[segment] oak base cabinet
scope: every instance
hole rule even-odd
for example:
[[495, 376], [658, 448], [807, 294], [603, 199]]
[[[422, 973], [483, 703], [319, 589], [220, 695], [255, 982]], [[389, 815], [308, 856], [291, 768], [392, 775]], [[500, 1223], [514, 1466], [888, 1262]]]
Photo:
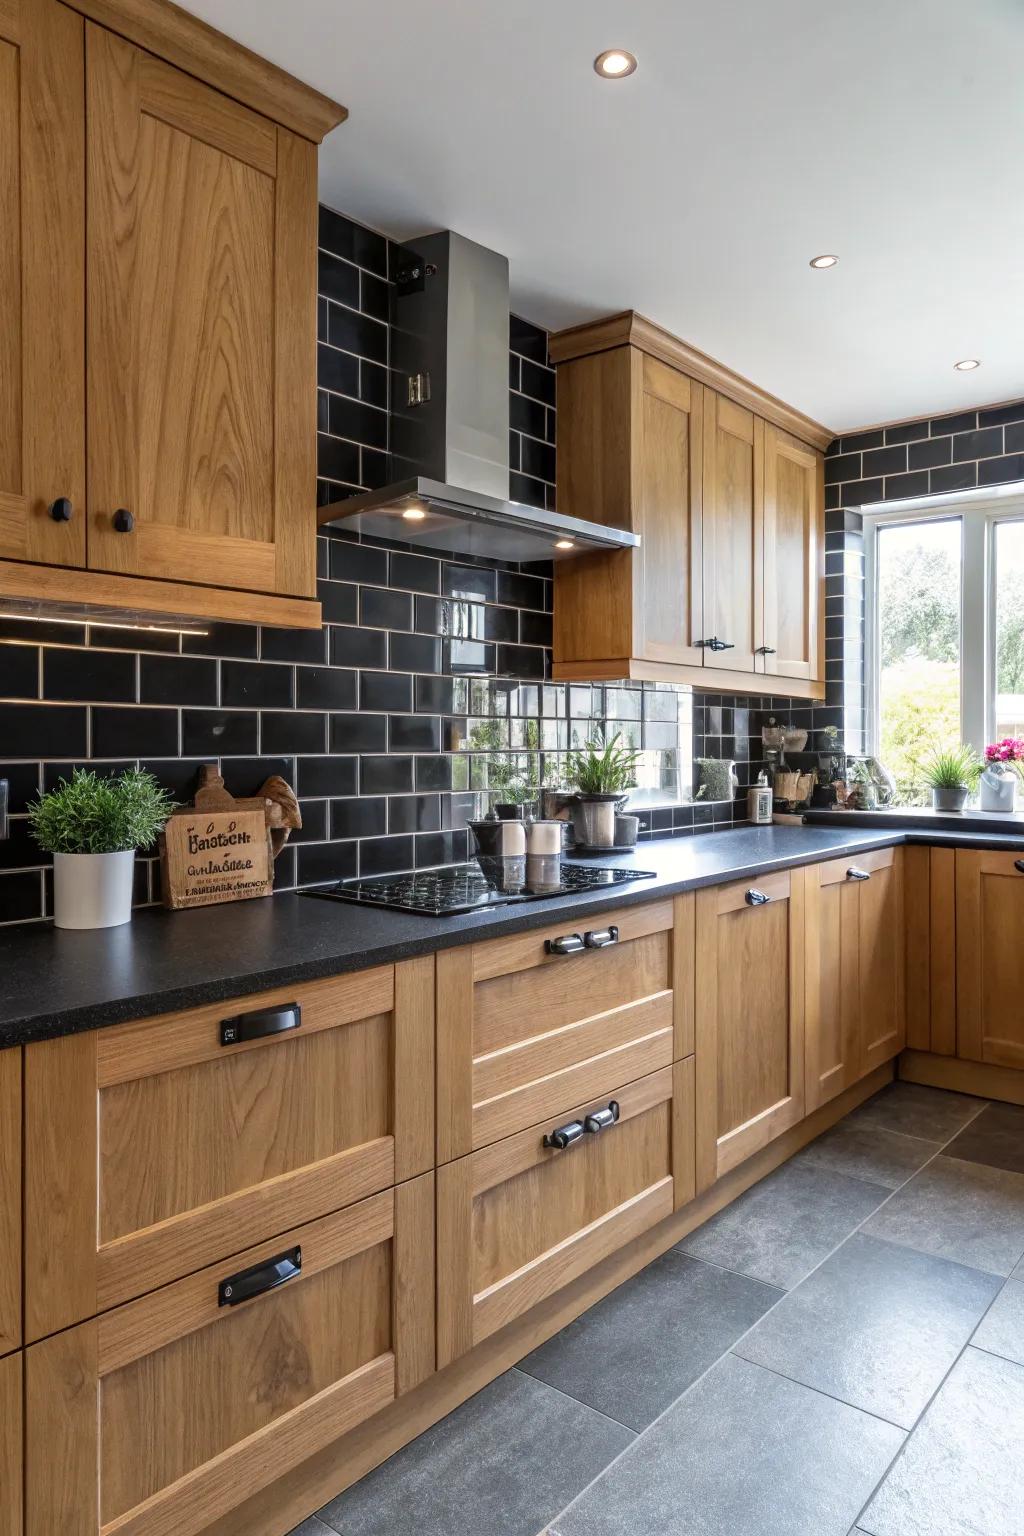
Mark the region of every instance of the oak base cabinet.
[[810, 1111], [828, 1101], [877, 1066], [897, 1055], [906, 1044], [903, 908], [903, 850], [889, 848], [809, 867], [806, 871], [806, 1111]]
[[136, 1301], [34, 1345], [26, 1352], [26, 1531], [31, 1536], [67, 1531], [79, 1536], [192, 1536], [384, 1407], [434, 1369], [433, 1174], [429, 1174], [260, 1245]]
[[[557, 1118], [530, 1128], [438, 1169], [438, 1366], [443, 1367], [624, 1246], [693, 1198], [693, 1057], [582, 1104], [567, 1105]], [[559, 1131], [573, 1137], [563, 1146], [553, 1145]]]
[[697, 1190], [702, 1191], [804, 1117], [804, 870], [798, 869], [698, 891], [696, 914], [696, 1015]]
[[1024, 1013], [1021, 1006], [1024, 984], [1024, 860], [1015, 852], [956, 850], [956, 950], [957, 1056], [1002, 1067], [1024, 1069]]
[[19, 1352], [0, 1360], [0, 1528], [6, 1536], [21, 1536], [23, 1504], [22, 1356]]
[[11, 1048], [0, 1052], [0, 1357], [14, 1349], [22, 1342], [22, 1049]]
[[433, 1168], [433, 1096], [422, 1089], [433, 1077], [433, 962], [430, 956], [33, 1045], [26, 1050], [26, 1247], [33, 1280], [28, 1290], [26, 1335], [31, 1341], [131, 1299], [300, 1223], [319, 1217]]

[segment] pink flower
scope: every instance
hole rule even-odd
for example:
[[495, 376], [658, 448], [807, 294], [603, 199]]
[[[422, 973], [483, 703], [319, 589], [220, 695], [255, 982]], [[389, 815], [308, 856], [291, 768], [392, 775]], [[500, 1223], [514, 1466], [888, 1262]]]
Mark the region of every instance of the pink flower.
[[1019, 762], [1024, 761], [1024, 738], [1007, 737], [998, 742], [988, 745], [985, 750], [986, 761], [990, 763], [1001, 762]]

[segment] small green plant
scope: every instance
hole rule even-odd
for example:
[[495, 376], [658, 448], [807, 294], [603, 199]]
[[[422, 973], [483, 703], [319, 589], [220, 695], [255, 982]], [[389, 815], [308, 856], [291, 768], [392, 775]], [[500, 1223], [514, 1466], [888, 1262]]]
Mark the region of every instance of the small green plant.
[[975, 789], [984, 766], [973, 749], [968, 743], [949, 748], [936, 747], [927, 759], [917, 765], [924, 783], [932, 789], [944, 790]]
[[44, 851], [52, 853], [110, 853], [150, 847], [176, 804], [149, 771], [126, 770], [116, 777], [101, 777], [91, 770], [74, 769], [70, 781], [62, 778], [56, 788], [30, 804], [28, 810], [31, 833]]
[[588, 739], [583, 748], [570, 754], [567, 763], [567, 782], [584, 795], [623, 794], [635, 785], [637, 765], [642, 754], [640, 750], [627, 743], [620, 745], [621, 733], [616, 733], [609, 742], [599, 738]]

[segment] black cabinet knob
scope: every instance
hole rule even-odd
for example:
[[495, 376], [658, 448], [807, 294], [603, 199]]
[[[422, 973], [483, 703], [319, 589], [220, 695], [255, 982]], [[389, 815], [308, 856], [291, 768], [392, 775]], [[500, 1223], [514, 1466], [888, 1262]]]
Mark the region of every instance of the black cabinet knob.
[[133, 515], [129, 510], [122, 508], [115, 511], [112, 520], [114, 529], [120, 533], [130, 533], [133, 529], [135, 520]]
[[59, 497], [49, 506], [49, 514], [55, 522], [67, 522], [71, 520], [73, 513], [73, 504], [68, 497]]

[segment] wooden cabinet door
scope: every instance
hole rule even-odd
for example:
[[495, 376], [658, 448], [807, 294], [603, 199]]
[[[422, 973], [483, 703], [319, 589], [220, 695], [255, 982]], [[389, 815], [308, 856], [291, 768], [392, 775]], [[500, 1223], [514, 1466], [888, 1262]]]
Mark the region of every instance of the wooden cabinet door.
[[22, 1339], [22, 1048], [10, 1048], [0, 1052], [0, 1356], [16, 1348]]
[[[763, 497], [764, 421], [727, 399], [705, 388], [703, 403], [704, 447], [702, 537], [703, 559], [703, 615], [704, 665], [719, 670], [755, 672], [755, 649], [760, 645], [761, 618], [754, 603], [763, 543]], [[713, 641], [728, 648], [718, 649], [709, 643]]]
[[17, 1353], [0, 1360], [0, 1528], [6, 1536], [21, 1536], [23, 1507], [22, 1363], [22, 1355]]
[[848, 861], [838, 860], [806, 868], [806, 996], [805, 1075], [807, 1113], [833, 1098], [860, 1078], [861, 1047], [860, 964], [858, 917], [860, 885], [848, 877]]
[[637, 655], [648, 660], [701, 666], [701, 651], [694, 643], [702, 638], [701, 500], [702, 496], [702, 387], [667, 365], [634, 349], [632, 355], [634, 444], [633, 449], [634, 526], [642, 540], [635, 566], [635, 618]]
[[693, 896], [686, 895], [444, 952], [437, 955], [437, 1160], [443, 1163], [505, 1137], [575, 1103], [583, 1102], [692, 1053], [692, 966]]
[[823, 659], [820, 642], [823, 635], [823, 456], [770, 424], [764, 426], [764, 522], [763, 557], [757, 568], [763, 616], [763, 638], [759, 643], [758, 669], [781, 678], [822, 679]]
[[[441, 1368], [694, 1198], [693, 1056], [589, 1102], [564, 1103], [558, 1115], [438, 1169], [438, 1364]], [[577, 1125], [577, 1139], [560, 1150], [544, 1140], [562, 1125]], [[607, 1115], [614, 1109], [617, 1119], [601, 1128], [583, 1129], [592, 1113]]]
[[884, 849], [850, 858], [833, 860], [806, 869], [806, 1112], [810, 1112], [901, 1051], [906, 1043], [905, 968], [902, 849]]
[[[85, 236], [83, 22], [77, 14], [52, 0], [0, 0], [0, 427], [0, 558], [74, 566], [85, 564], [86, 532], [85, 482], [84, 243]], [[51, 517], [51, 506], [65, 498], [71, 509], [68, 521]]]
[[1024, 1068], [1024, 941], [1024, 859], [1013, 852], [956, 850], [956, 934], [957, 1056], [1004, 1067]]
[[64, 1531], [90, 1536], [196, 1536], [242, 1502], [345, 1434], [424, 1379], [434, 1369], [434, 1179], [431, 1173], [307, 1225], [279, 1232], [272, 1239], [80, 1326], [56, 1334], [26, 1350], [26, 1527], [31, 1536]]
[[804, 871], [799, 869], [699, 891], [696, 909], [696, 1016], [697, 1188], [701, 1191], [804, 1117]]
[[906, 1044], [905, 952], [902, 849], [884, 849], [854, 857], [850, 868], [869, 877], [858, 881], [858, 943], [860, 962], [861, 1076], [899, 1054]]
[[[32, 1340], [119, 1304], [237, 1252], [290, 1225], [316, 1218], [420, 1173], [433, 1166], [433, 1028], [433, 961], [427, 957], [29, 1046], [26, 1052], [26, 1245], [32, 1281], [27, 1292], [26, 1336]], [[259, 1034], [270, 1013], [286, 1026], [280, 1032]], [[235, 1032], [225, 1043], [225, 1023]]]
[[91, 22], [86, 26], [87, 190], [89, 566], [95, 569], [301, 597], [315, 593], [315, 428], [316, 152], [313, 145]]

